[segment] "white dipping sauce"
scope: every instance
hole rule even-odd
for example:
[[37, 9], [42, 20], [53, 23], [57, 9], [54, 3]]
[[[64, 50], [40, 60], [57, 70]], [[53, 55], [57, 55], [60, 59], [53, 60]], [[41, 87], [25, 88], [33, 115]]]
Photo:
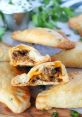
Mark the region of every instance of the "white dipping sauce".
[[[40, 0], [31, 0], [29, 3], [27, 0], [0, 0], [0, 11], [1, 11], [6, 14], [20, 13], [27, 12], [32, 10], [36, 7], [42, 6], [41, 5]], [[10, 1], [11, 1], [12, 4], [10, 4]]]

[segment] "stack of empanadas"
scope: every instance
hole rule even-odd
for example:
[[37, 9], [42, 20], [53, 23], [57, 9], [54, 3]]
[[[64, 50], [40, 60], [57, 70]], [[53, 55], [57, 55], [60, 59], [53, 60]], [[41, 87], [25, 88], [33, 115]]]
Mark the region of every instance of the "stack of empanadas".
[[[65, 67], [65, 65], [68, 67], [78, 67], [78, 68], [82, 67], [81, 56], [82, 51], [81, 49], [82, 43], [79, 42], [77, 43], [72, 42], [68, 40], [66, 36], [65, 36], [61, 33], [57, 32], [57, 31], [45, 28], [32, 28], [34, 29], [30, 29], [22, 31], [17, 31], [12, 34], [12, 38], [16, 39], [17, 40], [26, 42], [30, 43], [39, 44], [52, 47], [63, 49], [61, 52], [52, 56], [46, 55], [43, 56], [38, 50], [30, 46], [22, 44], [16, 46], [9, 49], [9, 55], [6, 52], [5, 56], [9, 56], [10, 58], [10, 66], [9, 63], [0, 63], [0, 71], [1, 75], [0, 80], [0, 102], [2, 102], [8, 106], [12, 111], [16, 113], [20, 113], [22, 112], [29, 107], [30, 107], [30, 99], [29, 86], [35, 88], [35, 86], [41, 86], [46, 85], [44, 86], [49, 86], [50, 88], [43, 91], [38, 94], [36, 98], [36, 108], [41, 110], [44, 109], [48, 110], [54, 107], [63, 108], [69, 108], [73, 107], [74, 108], [78, 107], [82, 107], [82, 100], [81, 102], [82, 94], [81, 96], [82, 89], [81, 82], [82, 84], [81, 76], [82, 78], [82, 73], [80, 72], [75, 72], [74, 75], [69, 75], [69, 71], [67, 74], [67, 71]], [[28, 72], [24, 71], [23, 72], [19, 71], [18, 67], [31, 67], [29, 71]], [[76, 101], [74, 101], [75, 96], [76, 97]], [[7, 59], [3, 59], [1, 60], [5, 60]], [[1, 66], [4, 65], [5, 67]]]
[[17, 66], [22, 66], [20, 67], [28, 66], [26, 67], [30, 66], [34, 66], [28, 73], [24, 73], [19, 75], [16, 75], [11, 81], [11, 85], [14, 87], [19, 86], [21, 87], [26, 86], [30, 86], [47, 85], [58, 85], [66, 83], [70, 80], [69, 79], [67, 71], [65, 67], [61, 62], [62, 61], [55, 61], [51, 62], [51, 57], [49, 55], [43, 56], [35, 49], [32, 47], [24, 45], [19, 45], [15, 47], [12, 47], [9, 51], [10, 59], [10, 63], [11, 65], [16, 67]]
[[[33, 68], [27, 73], [25, 73], [18, 75], [12, 79], [11, 83], [14, 87], [17, 86], [21, 87], [26, 86], [30, 86], [47, 85], [51, 85], [51, 88], [46, 90], [47, 91], [43, 91], [39, 94], [38, 95], [36, 99], [36, 108], [39, 109], [50, 109], [54, 107], [64, 108], [77, 107], [81, 107], [82, 105], [82, 104], [77, 104], [82, 96], [80, 95], [79, 99], [77, 96], [77, 103], [74, 103], [73, 100], [75, 95], [77, 94], [79, 95], [81, 91], [77, 89], [77, 93], [75, 87], [78, 87], [78, 83], [80, 87], [81, 82], [81, 78], [82, 74], [80, 72], [80, 76], [78, 72], [73, 75], [74, 76], [69, 77], [66, 69], [64, 65], [64, 64], [68, 67], [80, 67], [82, 66], [80, 60], [78, 63], [76, 55], [77, 56], [78, 54], [81, 61], [81, 56], [80, 51], [81, 53], [81, 48], [80, 48], [82, 44], [80, 42], [78, 43], [74, 43], [68, 40], [66, 36], [65, 36], [61, 33], [54, 30], [49, 29], [45, 28], [32, 28], [34, 29], [30, 29], [22, 31], [17, 31], [12, 34], [12, 38], [16, 40], [30, 43], [39, 44], [43, 45], [58, 48], [63, 49], [65, 50], [61, 50], [61, 52], [50, 57], [49, 55], [42, 56], [39, 52], [39, 51], [35, 49], [32, 47], [24, 45], [19, 45], [10, 49], [9, 56], [10, 54], [10, 64], [14, 66], [32, 66]], [[76, 93], [73, 92], [75, 90]], [[71, 79], [74, 78], [73, 80]], [[74, 83], [75, 81], [75, 85]], [[74, 93], [74, 97], [73, 94]]]

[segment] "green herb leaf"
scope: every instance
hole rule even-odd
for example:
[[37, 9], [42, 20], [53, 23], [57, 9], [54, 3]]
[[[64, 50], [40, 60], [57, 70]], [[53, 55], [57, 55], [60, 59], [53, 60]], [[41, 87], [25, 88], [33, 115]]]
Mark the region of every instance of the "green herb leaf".
[[79, 117], [80, 115], [77, 111], [71, 110], [71, 117]]
[[0, 17], [4, 22], [5, 20], [4, 15], [0, 10]]
[[61, 7], [61, 0], [42, 0], [42, 4], [43, 2], [42, 6], [38, 7], [40, 8], [35, 8], [32, 12], [32, 16], [31, 17], [33, 18], [31, 18], [34, 25], [40, 27], [57, 28], [55, 24], [57, 21], [61, 21], [64, 22], [68, 21], [69, 18], [73, 16], [74, 16], [74, 12], [71, 8]]
[[53, 112], [52, 117], [58, 117], [58, 113], [57, 112]]
[[47, 4], [51, 1], [49, 0], [44, 0], [44, 3]]
[[32, 21], [35, 26], [38, 26], [38, 15], [34, 14], [32, 17]]
[[82, 37], [81, 36], [80, 41], [82, 41]]
[[45, 22], [45, 26], [43, 27], [52, 28], [50, 29], [54, 28], [55, 25], [54, 25], [52, 21], [47, 21], [49, 22]]
[[12, 0], [9, 0], [9, 4], [13, 5], [11, 4], [13, 4]]
[[6, 28], [2, 27], [0, 27], [0, 40], [4, 34], [6, 30]]
[[34, 14], [32, 18], [33, 24], [36, 26], [38, 26], [41, 27], [39, 26], [43, 27], [44, 26], [44, 22], [41, 16], [41, 13], [37, 14]]

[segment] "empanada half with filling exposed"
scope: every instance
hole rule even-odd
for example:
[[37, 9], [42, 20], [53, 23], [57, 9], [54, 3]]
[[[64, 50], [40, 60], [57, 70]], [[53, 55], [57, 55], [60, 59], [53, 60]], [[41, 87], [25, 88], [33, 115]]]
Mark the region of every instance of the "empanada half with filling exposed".
[[64, 65], [59, 61], [54, 61], [56, 62], [47, 62], [36, 66], [31, 69], [28, 73], [28, 74], [25, 73], [21, 75], [19, 75], [12, 79], [12, 82], [11, 82], [13, 86], [25, 86], [29, 85], [30, 86], [45, 85], [55, 85], [67, 82], [69, 81], [68, 75]]
[[16, 113], [20, 113], [24, 111], [28, 108], [30, 107], [30, 94], [28, 88], [24, 88], [16, 87], [11, 86], [11, 82], [12, 78], [16, 76], [18, 73], [16, 70], [17, 69], [12, 68], [9, 64], [8, 62], [0, 62], [0, 102], [4, 103], [12, 112]]
[[33, 48], [33, 47], [22, 44], [19, 45], [15, 47], [12, 47], [9, 52], [10, 58], [10, 64], [14, 66], [32, 66], [42, 63], [52, 60], [51, 59], [49, 55], [42, 56], [37, 49]]

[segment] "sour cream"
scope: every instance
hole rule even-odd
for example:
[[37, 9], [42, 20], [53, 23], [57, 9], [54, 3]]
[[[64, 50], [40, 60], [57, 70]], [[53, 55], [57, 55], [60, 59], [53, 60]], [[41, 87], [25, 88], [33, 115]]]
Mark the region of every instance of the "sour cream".
[[[37, 7], [41, 6], [41, 4], [40, 0], [28, 0], [30, 1], [27, 0], [0, 0], [0, 11], [1, 11], [6, 14], [20, 13], [22, 13], [30, 11]], [[11, 3], [9, 2], [11, 1]]]

